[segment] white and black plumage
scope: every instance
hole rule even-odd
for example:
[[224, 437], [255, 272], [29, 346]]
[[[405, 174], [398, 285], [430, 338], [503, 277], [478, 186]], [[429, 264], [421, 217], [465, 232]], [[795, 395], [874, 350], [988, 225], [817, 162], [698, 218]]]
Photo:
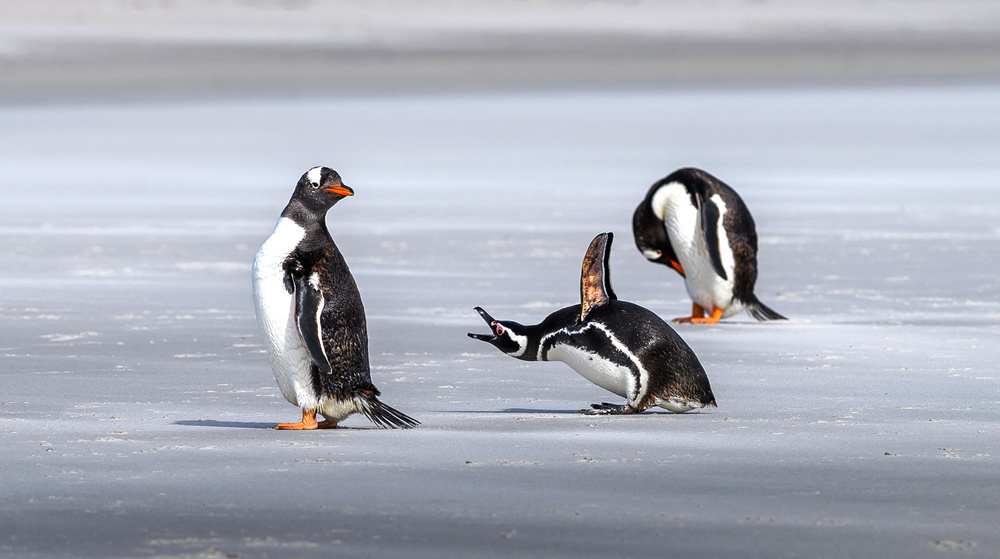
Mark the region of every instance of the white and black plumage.
[[584, 259], [581, 276], [581, 304], [555, 311], [537, 325], [526, 326], [510, 321], [497, 321], [480, 307], [476, 309], [493, 331], [489, 335], [470, 333], [470, 337], [490, 343], [508, 355], [527, 361], [562, 361], [593, 383], [626, 399], [625, 405], [597, 404], [581, 412], [591, 414], [616, 414], [639, 413], [655, 405], [679, 413], [716, 404], [707, 375], [692, 349], [656, 314], [635, 304], [618, 300], [611, 288], [609, 266], [612, 233], [603, 233], [593, 240]]
[[684, 277], [687, 290], [693, 301], [692, 317], [677, 318], [679, 322], [715, 323], [744, 309], [759, 321], [785, 318], [759, 301], [754, 292], [757, 275], [757, 238], [754, 221], [744, 202], [732, 188], [707, 172], [684, 167], [652, 185], [633, 215], [633, 230], [636, 246], [648, 260], [671, 267]]
[[[353, 276], [326, 227], [326, 214], [331, 207], [344, 197], [353, 195], [354, 191], [343, 184], [337, 172], [325, 167], [313, 167], [301, 177], [271, 236], [263, 243], [253, 263], [253, 293], [256, 313], [280, 391], [287, 400], [302, 409], [302, 422], [276, 425], [276, 429], [302, 429], [331, 428], [351, 414], [360, 412], [381, 428], [410, 428], [420, 423], [377, 400], [380, 391], [371, 383], [366, 322], [362, 300]], [[324, 415], [325, 421], [317, 422], [316, 413]]]

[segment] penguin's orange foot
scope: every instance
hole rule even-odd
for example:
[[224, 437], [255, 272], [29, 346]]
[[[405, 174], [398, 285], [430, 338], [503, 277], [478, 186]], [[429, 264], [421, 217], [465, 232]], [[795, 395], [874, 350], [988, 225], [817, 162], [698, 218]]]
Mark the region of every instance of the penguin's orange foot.
[[721, 316], [721, 312], [719, 317], [714, 315], [707, 317], [696, 318], [692, 317], [685, 322], [689, 322], [693, 324], [716, 324], [720, 322]]
[[302, 414], [302, 420], [298, 423], [285, 423], [279, 424], [274, 427], [275, 430], [308, 430], [317, 429], [320, 425], [315, 418], [316, 413], [315, 410], [307, 410], [303, 409]]
[[318, 424], [307, 424], [303, 422], [297, 423], [283, 423], [279, 424], [274, 427], [275, 430], [310, 430], [318, 428]]
[[679, 317], [674, 319], [675, 322], [680, 323], [685, 323], [698, 321], [702, 320], [705, 314], [705, 309], [696, 303], [692, 304], [692, 313], [690, 317]]
[[338, 427], [338, 422], [330, 420], [325, 420], [317, 424], [317, 428], [322, 429], [330, 429]]
[[[693, 313], [693, 316], [674, 319], [678, 322], [685, 322], [695, 324], [717, 324], [721, 319], [723, 314], [723, 310], [718, 308], [714, 308], [712, 314], [706, 317], [701, 313]], [[699, 310], [702, 308], [696, 305], [695, 305]]]

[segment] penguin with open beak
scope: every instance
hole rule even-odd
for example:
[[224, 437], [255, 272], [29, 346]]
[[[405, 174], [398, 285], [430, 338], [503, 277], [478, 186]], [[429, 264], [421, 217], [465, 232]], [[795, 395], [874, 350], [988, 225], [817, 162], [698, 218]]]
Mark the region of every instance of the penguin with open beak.
[[625, 399], [625, 404], [595, 404], [581, 412], [589, 414], [622, 414], [639, 413], [655, 405], [677, 413], [717, 405], [707, 375], [695, 354], [673, 329], [654, 313], [636, 304], [618, 300], [611, 286], [609, 264], [613, 234], [609, 232], [594, 237], [583, 261], [580, 290], [582, 303], [555, 311], [538, 324], [527, 326], [510, 321], [498, 321], [480, 307], [475, 308], [492, 330], [490, 334], [469, 333], [469, 337], [492, 344], [505, 354], [525, 361], [562, 361], [591, 382]]

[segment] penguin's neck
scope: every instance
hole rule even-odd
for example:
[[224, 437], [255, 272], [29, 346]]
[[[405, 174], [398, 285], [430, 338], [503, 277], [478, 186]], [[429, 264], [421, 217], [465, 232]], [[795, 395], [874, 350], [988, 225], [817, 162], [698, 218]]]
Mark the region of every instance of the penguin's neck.
[[692, 205], [696, 205], [691, 192], [680, 182], [674, 181], [661, 186], [655, 193], [650, 201], [649, 205], [656, 217], [662, 221], [666, 219], [668, 215], [674, 215], [677, 202], [690, 201]]
[[305, 230], [307, 236], [311, 234], [324, 233], [329, 237], [329, 233], [326, 224], [326, 216], [329, 208], [318, 210], [309, 208], [298, 199], [292, 198], [281, 213], [281, 217], [289, 219], [293, 221]]
[[523, 326], [517, 331], [512, 333], [518, 338], [524, 341], [524, 350], [512, 355], [512, 356], [525, 361], [538, 361], [539, 347], [542, 339], [545, 334], [545, 330], [542, 324], [535, 325]]

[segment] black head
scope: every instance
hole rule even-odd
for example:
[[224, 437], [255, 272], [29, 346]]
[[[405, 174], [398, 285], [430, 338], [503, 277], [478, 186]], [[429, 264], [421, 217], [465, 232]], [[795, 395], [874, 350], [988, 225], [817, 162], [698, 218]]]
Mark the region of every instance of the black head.
[[317, 215], [322, 216], [334, 205], [343, 198], [354, 194], [354, 190], [343, 184], [340, 175], [330, 168], [317, 166], [308, 171], [299, 179], [292, 197], [292, 202], [297, 202], [310, 212]]
[[528, 339], [524, 332], [525, 327], [515, 322], [507, 321], [497, 321], [481, 307], [474, 307], [492, 329], [492, 334], [484, 334], [468, 333], [468, 337], [490, 343], [506, 354], [516, 357], [522, 357], [527, 349]]
[[649, 205], [648, 200], [644, 200], [636, 209], [633, 215], [633, 233], [636, 246], [646, 259], [655, 262], [670, 266], [670, 255], [665, 252], [673, 252], [669, 249], [670, 242], [662, 220], [657, 219]]

